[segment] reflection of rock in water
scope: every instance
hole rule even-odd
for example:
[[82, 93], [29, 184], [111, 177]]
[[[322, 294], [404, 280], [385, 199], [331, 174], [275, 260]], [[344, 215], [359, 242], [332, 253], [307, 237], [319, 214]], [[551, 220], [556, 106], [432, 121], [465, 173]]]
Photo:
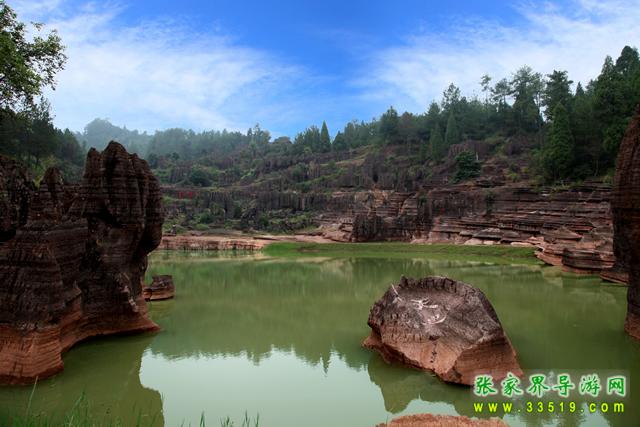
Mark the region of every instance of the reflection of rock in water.
[[[120, 419], [123, 425], [135, 425], [139, 415], [143, 425], [150, 425], [150, 420], [155, 419], [153, 426], [164, 426], [162, 399], [159, 391], [142, 386], [140, 374], [143, 354], [154, 338], [153, 336], [129, 336], [127, 337], [93, 339], [78, 346], [64, 356], [65, 371], [59, 376], [38, 383], [31, 404], [31, 414], [43, 413], [55, 417], [71, 410], [82, 393], [86, 395], [90, 410], [95, 419], [100, 420], [104, 417], [108, 420]], [[0, 408], [14, 408], [18, 411], [24, 410], [29, 402], [32, 387], [0, 387]]]

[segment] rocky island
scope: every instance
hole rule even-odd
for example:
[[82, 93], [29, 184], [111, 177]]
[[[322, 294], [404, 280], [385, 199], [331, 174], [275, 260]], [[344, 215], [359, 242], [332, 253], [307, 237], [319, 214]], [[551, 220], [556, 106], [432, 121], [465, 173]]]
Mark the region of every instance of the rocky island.
[[78, 342], [93, 336], [152, 331], [160, 328], [147, 317], [141, 284], [147, 265], [147, 255], [160, 244], [163, 212], [158, 183], [145, 161], [127, 152], [122, 145], [112, 141], [103, 152], [89, 150], [83, 180], [79, 187], [67, 186], [56, 169], [48, 169], [37, 191], [18, 171], [3, 179], [1, 190], [5, 200], [22, 201], [4, 226], [3, 235], [11, 238], [0, 245], [0, 350], [0, 382], [12, 384], [30, 383], [63, 370], [62, 353]]
[[501, 380], [510, 372], [517, 376], [523, 375], [516, 357], [516, 353], [504, 331], [495, 311], [481, 290], [467, 284], [442, 277], [430, 277], [415, 279], [403, 277], [399, 284], [392, 285], [383, 296], [371, 307], [368, 323], [372, 330], [363, 343], [365, 347], [378, 351], [388, 363], [399, 362], [410, 367], [431, 371], [447, 382], [472, 385], [476, 375], [491, 374], [495, 380]]

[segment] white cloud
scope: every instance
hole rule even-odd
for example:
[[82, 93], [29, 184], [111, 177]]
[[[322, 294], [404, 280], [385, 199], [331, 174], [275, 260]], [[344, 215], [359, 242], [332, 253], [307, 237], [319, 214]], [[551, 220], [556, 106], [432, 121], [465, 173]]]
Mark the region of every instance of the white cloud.
[[59, 73], [56, 91], [46, 93], [51, 102], [57, 125], [79, 130], [95, 117], [107, 117], [117, 124], [148, 131], [176, 126], [200, 129], [246, 129], [257, 121], [270, 119], [268, 111], [294, 101], [295, 95], [291, 89], [303, 83], [308, 77], [302, 68], [286, 64], [268, 53], [239, 45], [229, 38], [214, 31], [210, 34], [198, 33], [174, 18], [123, 26], [118, 22], [123, 9], [115, 3], [105, 4], [87, 3], [79, 8], [60, 0], [45, 0], [39, 2], [27, 1], [13, 2], [20, 19], [43, 21], [48, 29], [57, 29], [67, 49], [68, 61], [64, 71]]
[[387, 106], [391, 104], [403, 110], [424, 111], [432, 100], [440, 100], [444, 89], [452, 82], [459, 86], [465, 95], [479, 94], [479, 78], [486, 73], [496, 80], [507, 76], [524, 64], [546, 75], [555, 69], [568, 70], [570, 79], [585, 83], [598, 75], [606, 55], [611, 55], [615, 59], [625, 45], [640, 47], [640, 35], [637, 24], [640, 20], [640, 1], [609, 1], [579, 0], [562, 7], [548, 3], [534, 2], [518, 7], [519, 21], [512, 26], [479, 19], [467, 19], [457, 22], [445, 33], [423, 33], [407, 38], [405, 45], [392, 47], [372, 55], [366, 68], [368, 72], [355, 83], [362, 87], [364, 98]]

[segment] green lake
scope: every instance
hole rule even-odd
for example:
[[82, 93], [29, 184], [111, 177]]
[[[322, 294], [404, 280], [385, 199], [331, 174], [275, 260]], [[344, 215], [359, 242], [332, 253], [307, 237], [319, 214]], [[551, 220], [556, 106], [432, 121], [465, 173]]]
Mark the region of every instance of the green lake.
[[[589, 413], [582, 397], [569, 398], [579, 403], [574, 414], [526, 413], [525, 397], [514, 401], [514, 413], [502, 418], [510, 425], [589, 425], [640, 426], [640, 344], [627, 337], [622, 330], [626, 308], [626, 289], [589, 276], [561, 273], [558, 268], [539, 265], [508, 265], [411, 255], [388, 257], [271, 257], [264, 255], [186, 254], [157, 252], [150, 259], [148, 274], [173, 274], [177, 292], [175, 300], [150, 302], [150, 316], [164, 329], [157, 334], [93, 339], [78, 345], [64, 355], [65, 372], [37, 384], [31, 403], [31, 412], [61, 413], [70, 409], [84, 392], [93, 412], [119, 418], [127, 424], [139, 417], [147, 421], [155, 417], [159, 426], [198, 425], [203, 411], [208, 425], [218, 426], [227, 415], [239, 425], [246, 411], [252, 418], [259, 414], [260, 426], [372, 426], [403, 414], [426, 412], [475, 416], [473, 402], [488, 401], [474, 396], [469, 388], [446, 384], [428, 373], [385, 364], [378, 355], [359, 346], [368, 333], [367, 319], [370, 307], [401, 276], [445, 275], [481, 288], [494, 306], [526, 372], [594, 372], [603, 376], [616, 372], [628, 376], [630, 391], [624, 399], [625, 413]], [[0, 406], [24, 412], [32, 387], [1, 387]]]

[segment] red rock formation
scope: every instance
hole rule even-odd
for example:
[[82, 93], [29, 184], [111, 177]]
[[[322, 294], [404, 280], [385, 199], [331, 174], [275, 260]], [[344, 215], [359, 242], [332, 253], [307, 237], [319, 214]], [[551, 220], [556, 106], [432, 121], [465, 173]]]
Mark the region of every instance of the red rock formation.
[[614, 230], [614, 249], [616, 257], [616, 269], [627, 269], [629, 284], [627, 297], [628, 303], [627, 314], [625, 322], [625, 331], [634, 338], [640, 339], [640, 107], [626, 131], [619, 150], [616, 167], [611, 204], [612, 206]]
[[33, 183], [29, 178], [25, 169], [21, 167], [18, 163], [6, 157], [0, 155], [0, 242], [11, 239], [15, 235], [16, 229], [26, 223], [28, 216], [28, 210], [30, 199], [34, 193], [35, 187]]
[[147, 264], [147, 256], [160, 242], [163, 217], [158, 183], [145, 162], [135, 155], [129, 155], [120, 144], [112, 142], [101, 154], [92, 148], [88, 154], [84, 178], [78, 195], [66, 190], [56, 170], [48, 170], [29, 210], [29, 221], [17, 230], [15, 238], [0, 247], [0, 383], [28, 383], [63, 370], [61, 354], [77, 342], [92, 336], [157, 330], [158, 326], [148, 318], [140, 284]]
[[172, 299], [175, 295], [175, 286], [171, 275], [159, 275], [153, 277], [151, 285], [143, 287], [143, 295], [145, 300], [150, 301]]
[[465, 416], [436, 415], [430, 414], [416, 414], [412, 415], [402, 416], [394, 419], [388, 423], [381, 423], [376, 427], [507, 427], [508, 425], [503, 421], [495, 417], [488, 419], [472, 419]]
[[420, 279], [408, 279], [403, 277], [400, 284], [390, 287], [380, 300], [375, 303], [370, 312], [368, 323], [372, 330], [363, 345], [379, 352], [387, 362], [397, 361], [415, 368], [432, 371], [445, 381], [469, 385], [473, 385], [476, 375], [489, 374], [499, 381], [510, 372], [521, 377], [522, 372], [516, 358], [516, 353], [507, 337], [491, 304], [480, 290], [469, 285], [442, 277], [428, 277]]
[[224, 251], [228, 250], [251, 251], [256, 251], [261, 249], [269, 242], [265, 240], [258, 240], [251, 237], [241, 237], [233, 238], [217, 236], [197, 236], [183, 235], [177, 236], [163, 235], [160, 247], [167, 250], [202, 251]]

